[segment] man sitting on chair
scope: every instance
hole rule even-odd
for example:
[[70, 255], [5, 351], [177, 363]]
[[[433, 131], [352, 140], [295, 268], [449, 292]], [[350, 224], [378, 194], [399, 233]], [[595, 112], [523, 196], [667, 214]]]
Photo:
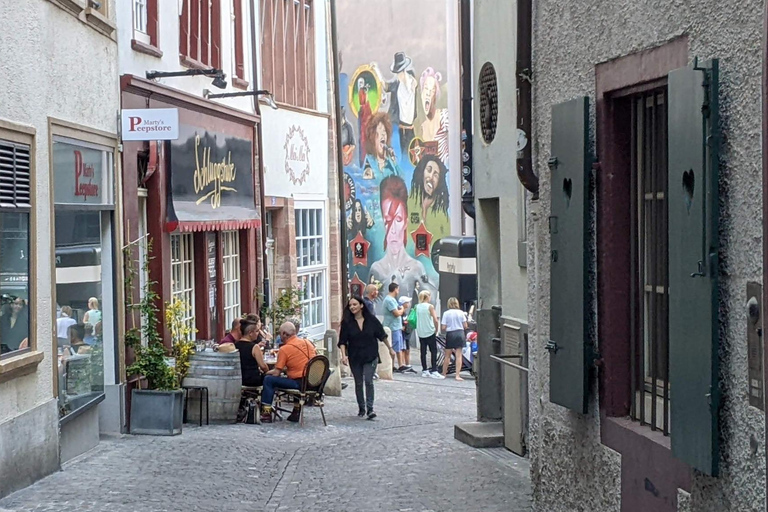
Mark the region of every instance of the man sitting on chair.
[[[269, 371], [264, 379], [262, 395], [262, 412], [261, 421], [267, 423], [272, 422], [272, 404], [276, 388], [287, 389], [300, 389], [306, 366], [311, 359], [316, 356], [316, 350], [313, 344], [309, 341], [296, 336], [296, 326], [289, 321], [280, 326], [279, 333], [282, 341], [274, 369]], [[297, 403], [287, 420], [298, 423], [300, 416], [300, 408]], [[287, 376], [281, 376], [284, 370]]]

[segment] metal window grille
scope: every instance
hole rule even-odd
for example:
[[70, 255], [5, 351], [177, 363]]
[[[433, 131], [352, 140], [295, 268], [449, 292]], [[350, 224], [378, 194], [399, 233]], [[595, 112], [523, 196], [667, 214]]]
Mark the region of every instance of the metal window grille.
[[146, 34], [147, 32], [148, 17], [147, 8], [147, 0], [134, 0], [133, 3], [134, 11], [133, 15], [134, 25], [134, 30]]
[[632, 240], [633, 266], [632, 297], [633, 304], [631, 345], [632, 405], [632, 418], [668, 436], [670, 429], [669, 405], [670, 401], [669, 370], [668, 295], [667, 126], [666, 87], [641, 94], [631, 99], [632, 139], [631, 151], [633, 190], [633, 233]]
[[0, 208], [30, 208], [30, 146], [23, 144], [19, 144], [6, 141], [0, 141]]
[[171, 237], [171, 261], [172, 283], [172, 299], [178, 298], [186, 303], [186, 309], [183, 320], [191, 329], [190, 339], [194, 339], [195, 335], [195, 296], [194, 251], [193, 238], [192, 234], [173, 234]]
[[224, 309], [225, 325], [230, 326], [234, 320], [241, 316], [240, 262], [239, 245], [239, 235], [238, 231], [227, 231], [222, 233], [223, 247], [223, 274], [224, 296]]
[[299, 287], [302, 293], [301, 301], [302, 307], [302, 321], [303, 327], [309, 329], [322, 327], [325, 323], [325, 247], [324, 210], [320, 208], [308, 208], [304, 209], [297, 209], [295, 213], [297, 260]]

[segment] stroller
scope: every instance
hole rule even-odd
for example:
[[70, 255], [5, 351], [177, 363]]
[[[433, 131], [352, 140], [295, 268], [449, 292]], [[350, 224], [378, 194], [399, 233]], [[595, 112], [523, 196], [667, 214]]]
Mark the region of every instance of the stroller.
[[[440, 370], [444, 364], [445, 356], [446, 341], [444, 336], [438, 334], [437, 339], [438, 350], [437, 361], [437, 366]], [[473, 362], [471, 358], [467, 357], [467, 351], [463, 349], [461, 360], [461, 370], [468, 372], [474, 377], [475, 377], [473, 366]], [[456, 356], [452, 352], [451, 356], [451, 360], [448, 367], [448, 374], [452, 374], [456, 372]], [[474, 357], [474, 352], [470, 354]]]

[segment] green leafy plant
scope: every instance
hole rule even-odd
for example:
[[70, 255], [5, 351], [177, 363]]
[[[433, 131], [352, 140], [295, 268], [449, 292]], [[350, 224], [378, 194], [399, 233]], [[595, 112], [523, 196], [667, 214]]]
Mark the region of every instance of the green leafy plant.
[[188, 303], [178, 298], [174, 298], [173, 301], [166, 303], [166, 321], [172, 337], [172, 353], [175, 360], [174, 372], [176, 380], [177, 386], [181, 386], [182, 382], [188, 371], [190, 366], [190, 357], [195, 351], [195, 343], [190, 338], [198, 331], [191, 327], [185, 319], [190, 308]]
[[[141, 300], [137, 303], [128, 304], [128, 309], [132, 312], [137, 312], [141, 319], [141, 325], [137, 327], [135, 315], [130, 315], [132, 326], [125, 334], [125, 340], [126, 346], [134, 351], [135, 359], [134, 363], [127, 367], [126, 372], [128, 376], [139, 375], [147, 379], [148, 389], [157, 390], [169, 390], [178, 389], [179, 385], [174, 370], [166, 363], [167, 351], [163, 344], [160, 330], [159, 312], [155, 302], [160, 298], [154, 290], [155, 282], [148, 279], [142, 287]], [[149, 275], [151, 240], [148, 239], [145, 250], [147, 255], [141, 268], [133, 261], [131, 251], [136, 244], [141, 251], [140, 240], [128, 245], [124, 249], [124, 253], [126, 265], [125, 278], [125, 296], [129, 299], [133, 297], [134, 285], [141, 271]], [[146, 340], [146, 345], [141, 342]]]
[[273, 330], [276, 329], [287, 320], [294, 317], [302, 318], [302, 307], [301, 302], [303, 295], [303, 291], [298, 288], [288, 288], [281, 290], [276, 299], [264, 311], [263, 317], [269, 319]]

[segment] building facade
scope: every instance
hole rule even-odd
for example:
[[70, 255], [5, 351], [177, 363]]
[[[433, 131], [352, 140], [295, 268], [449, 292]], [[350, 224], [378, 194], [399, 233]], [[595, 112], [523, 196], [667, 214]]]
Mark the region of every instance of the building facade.
[[534, 498], [537, 510], [676, 511], [765, 510], [765, 425], [761, 340], [747, 310], [750, 297], [758, 298], [763, 274], [760, 182], [762, 2], [715, 2], [704, 0], [686, 4], [618, 1], [595, 8], [590, 2], [535, 2], [533, 37], [533, 119], [534, 165], [542, 186], [538, 201], [529, 203], [530, 421], [530, 454]]
[[[115, 398], [113, 391], [121, 380], [118, 370], [122, 312], [113, 306], [121, 300], [118, 283], [121, 273], [120, 175], [118, 169], [117, 113], [119, 109], [115, 1], [89, 2], [77, 0], [41, 0], [0, 6], [0, 16], [8, 28], [0, 54], [6, 70], [15, 70], [11, 79], [18, 84], [39, 84], [35, 89], [8, 86], [0, 95], [0, 292], [3, 307], [0, 316], [0, 452], [0, 496], [4, 496], [56, 470], [65, 461], [98, 444], [100, 431], [113, 431], [107, 412]], [[30, 55], [46, 55], [47, 59], [29, 59]]]
[[[362, 3], [346, 0], [337, 3], [338, 40], [340, 77], [338, 84], [342, 118], [341, 139], [344, 168], [344, 220], [350, 292], [360, 295], [367, 284], [376, 284], [385, 291], [391, 281], [400, 284], [400, 295], [414, 297], [422, 290], [432, 291], [432, 301], [439, 305], [439, 276], [436, 259], [440, 239], [464, 234], [463, 214], [461, 204], [461, 174], [460, 84], [457, 25], [459, 4], [437, 0], [414, 3], [403, 0]], [[382, 293], [376, 305], [379, 315], [386, 293]]]
[[263, 130], [264, 185], [267, 239], [268, 296], [274, 299], [290, 288], [299, 290], [302, 309], [302, 327], [313, 340], [322, 339], [323, 333], [340, 321], [342, 298], [340, 268], [338, 209], [338, 173], [332, 91], [333, 72], [330, 48], [329, 13], [330, 3], [326, 1], [305, 1], [290, 3], [279, 0], [261, 0], [258, 4], [259, 30], [258, 61], [262, 87], [273, 92], [278, 109], [262, 109]]
[[[126, 244], [135, 271], [143, 266], [149, 245], [149, 275], [139, 272], [140, 280], [150, 279], [155, 283], [161, 319], [167, 304], [179, 298], [186, 306], [185, 318], [197, 339], [219, 341], [241, 314], [258, 312], [261, 303], [263, 271], [260, 134], [258, 106], [255, 95], [207, 100], [208, 94], [253, 91], [256, 86], [253, 55], [254, 2], [246, 0], [180, 1], [135, 0], [121, 3], [118, 13], [119, 66], [122, 109], [170, 108], [178, 112], [179, 138], [171, 141], [125, 141], [122, 150]], [[193, 76], [147, 79], [147, 71], [167, 72], [214, 69], [225, 73], [225, 84], [210, 76]], [[133, 300], [138, 302], [141, 286], [133, 286]], [[125, 394], [127, 401], [136, 382], [129, 382]], [[129, 328], [141, 321], [129, 314]], [[130, 352], [125, 363], [132, 362]]]

